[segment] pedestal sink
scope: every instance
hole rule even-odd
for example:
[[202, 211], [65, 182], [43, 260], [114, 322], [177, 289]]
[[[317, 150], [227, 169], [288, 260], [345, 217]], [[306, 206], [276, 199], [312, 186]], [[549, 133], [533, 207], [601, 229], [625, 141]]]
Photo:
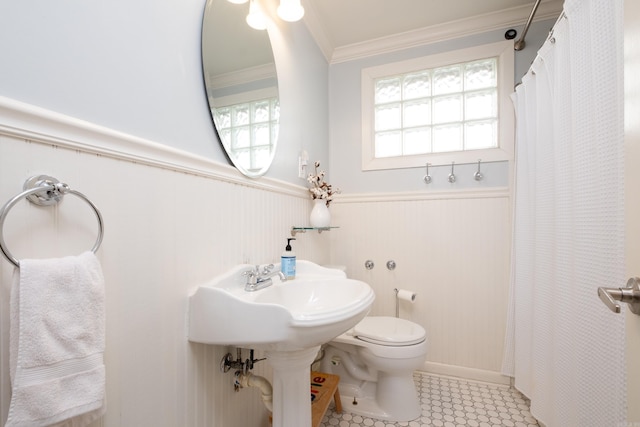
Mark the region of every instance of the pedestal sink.
[[272, 278], [272, 285], [263, 289], [251, 292], [245, 290], [247, 277], [242, 273], [254, 269], [249, 265], [241, 265], [199, 287], [189, 300], [189, 341], [208, 344], [227, 345], [264, 350], [268, 361], [274, 370], [273, 427], [303, 427], [311, 425], [311, 414], [309, 382], [310, 367], [321, 345], [331, 340], [354, 326], [367, 314], [375, 297], [373, 291], [366, 283], [346, 278], [345, 274], [338, 270], [325, 268], [308, 261], [298, 260], [296, 279], [282, 282], [277, 276]]

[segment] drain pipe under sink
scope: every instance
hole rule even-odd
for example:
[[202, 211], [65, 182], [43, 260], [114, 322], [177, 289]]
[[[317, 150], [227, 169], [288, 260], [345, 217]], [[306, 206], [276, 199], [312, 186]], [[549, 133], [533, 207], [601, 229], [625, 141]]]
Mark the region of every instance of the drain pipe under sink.
[[242, 388], [251, 387], [258, 388], [261, 392], [262, 401], [267, 409], [271, 412], [273, 412], [273, 391], [272, 386], [268, 380], [261, 376], [254, 375], [250, 372], [244, 373], [238, 370], [235, 374], [234, 385]]

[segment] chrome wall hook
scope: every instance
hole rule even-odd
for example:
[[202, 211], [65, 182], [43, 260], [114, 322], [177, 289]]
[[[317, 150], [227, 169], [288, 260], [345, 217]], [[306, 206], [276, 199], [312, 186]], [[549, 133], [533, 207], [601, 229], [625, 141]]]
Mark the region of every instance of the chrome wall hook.
[[451, 165], [451, 173], [448, 175], [448, 179], [449, 183], [455, 183], [456, 181], [456, 177], [454, 172], [454, 168], [455, 162], [452, 162]]
[[477, 171], [474, 175], [474, 179], [477, 181], [479, 181], [483, 180], [484, 176], [481, 172], [480, 169], [481, 163], [481, 159], [479, 159], [478, 162], [478, 167]]
[[430, 163], [426, 163], [426, 173], [423, 178], [423, 179], [426, 184], [430, 184], [432, 182], [432, 178], [430, 174], [429, 173], [429, 166], [431, 165]]

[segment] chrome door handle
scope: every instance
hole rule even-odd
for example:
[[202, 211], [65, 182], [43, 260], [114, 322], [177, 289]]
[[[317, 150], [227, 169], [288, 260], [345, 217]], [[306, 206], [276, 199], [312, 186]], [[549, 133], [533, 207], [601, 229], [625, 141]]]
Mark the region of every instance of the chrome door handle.
[[621, 307], [617, 301], [628, 303], [631, 311], [636, 315], [640, 315], [640, 278], [634, 277], [629, 279], [625, 288], [612, 288], [598, 287], [598, 295], [608, 308], [617, 313], [621, 313]]

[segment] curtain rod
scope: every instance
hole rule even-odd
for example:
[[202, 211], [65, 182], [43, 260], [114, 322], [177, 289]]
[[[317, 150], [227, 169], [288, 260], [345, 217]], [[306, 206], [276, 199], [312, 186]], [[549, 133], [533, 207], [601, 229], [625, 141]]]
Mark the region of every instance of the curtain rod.
[[[564, 10], [563, 10], [557, 19], [553, 26], [549, 32], [549, 35], [547, 36], [547, 40], [549, 40], [553, 43], [555, 43], [554, 35], [554, 31], [559, 22], [564, 18], [567, 18], [567, 16]], [[529, 73], [530, 72], [535, 75], [535, 72], [531, 69], [531, 65], [528, 70], [525, 74], [525, 75]], [[514, 87], [514, 91], [519, 85], [523, 82], [518, 82]], [[532, 62], [532, 65], [534, 61], [535, 62], [538, 57], [538, 55], [536, 55], [536, 56]]]
[[517, 51], [523, 50], [526, 44], [525, 41], [525, 37], [527, 33], [531, 23], [534, 17], [541, 0], [536, 0], [536, 1], [532, 9], [528, 19], [523, 30], [521, 37], [516, 41], [513, 48]]

